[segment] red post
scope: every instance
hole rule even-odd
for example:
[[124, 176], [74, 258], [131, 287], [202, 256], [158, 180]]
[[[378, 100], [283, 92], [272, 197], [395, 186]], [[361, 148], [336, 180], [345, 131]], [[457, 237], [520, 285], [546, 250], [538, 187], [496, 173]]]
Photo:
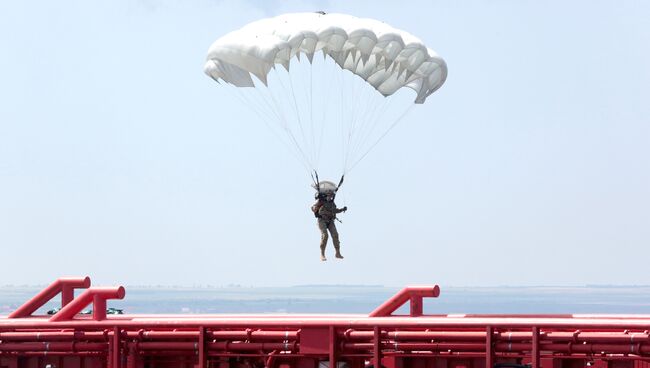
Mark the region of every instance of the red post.
[[410, 299], [410, 316], [415, 317], [424, 315], [423, 314], [423, 297], [413, 296]]
[[93, 298], [93, 319], [97, 321], [105, 320], [106, 318], [106, 299], [104, 299], [99, 295], [94, 295]]
[[206, 366], [205, 342], [205, 329], [202, 325], [200, 328], [199, 326], [199, 341], [198, 350], [199, 348], [198, 355], [199, 363], [198, 367], [201, 368], [205, 368]]
[[535, 326], [532, 329], [532, 357], [531, 355], [532, 363], [532, 368], [541, 368], [540, 365], [540, 357], [539, 334], [539, 327]]
[[119, 368], [121, 367], [120, 340], [120, 331], [119, 327], [115, 326], [113, 330], [113, 335], [112, 344], [113, 348], [112, 353], [112, 360], [113, 364], [112, 368]]
[[[381, 339], [380, 328], [376, 326], [374, 329], [373, 351], [374, 359], [374, 368], [381, 368], [381, 360], [380, 339]], [[334, 367], [329, 367], [332, 368]]]
[[137, 368], [138, 358], [138, 353], [136, 349], [136, 343], [132, 343], [128, 345], [128, 353], [126, 361], [126, 364], [127, 368]]
[[486, 344], [485, 348], [486, 354], [485, 358], [486, 364], [486, 368], [493, 368], [494, 366], [494, 360], [493, 337], [493, 329], [491, 326], [487, 326], [486, 329], [486, 338], [485, 342]]
[[336, 349], [337, 351], [336, 341], [336, 337], [335, 330], [334, 326], [330, 326], [329, 331], [329, 368], [337, 368]]

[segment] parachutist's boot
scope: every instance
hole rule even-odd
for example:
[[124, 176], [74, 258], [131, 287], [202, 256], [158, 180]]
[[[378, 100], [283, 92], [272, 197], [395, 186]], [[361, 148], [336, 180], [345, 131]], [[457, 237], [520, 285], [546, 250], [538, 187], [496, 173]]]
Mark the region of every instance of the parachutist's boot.
[[327, 260], [324, 252], [321, 252], [321, 256], [320, 257], [321, 261], [325, 261]]
[[336, 251], [335, 257], [339, 259], [343, 259], [344, 258], [340, 252], [339, 248], [338, 250], [337, 248]]

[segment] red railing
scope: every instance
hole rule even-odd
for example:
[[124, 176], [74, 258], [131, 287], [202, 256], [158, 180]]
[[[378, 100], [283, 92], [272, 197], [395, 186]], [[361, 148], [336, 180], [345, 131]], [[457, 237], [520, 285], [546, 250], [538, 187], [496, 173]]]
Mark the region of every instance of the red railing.
[[[210, 367], [229, 368], [314, 368], [318, 367], [359, 368], [383, 366], [387, 368], [464, 368], [521, 367], [529, 365], [533, 368], [650, 368], [650, 315], [426, 315], [422, 309], [422, 297], [439, 297], [440, 289], [436, 286], [406, 287], [368, 315], [274, 315], [228, 315], [174, 316], [136, 315], [106, 316], [106, 300], [124, 298], [123, 287], [90, 288], [90, 280], [86, 278], [65, 278], [57, 281], [6, 318], [0, 317], [0, 367], [43, 367], [142, 368]], [[69, 291], [62, 300], [63, 308], [53, 316], [34, 316], [34, 311], [65, 289]], [[409, 316], [392, 315], [407, 301], [410, 305]], [[92, 303], [93, 318], [77, 314]], [[74, 298], [69, 298], [71, 288], [89, 288]]]

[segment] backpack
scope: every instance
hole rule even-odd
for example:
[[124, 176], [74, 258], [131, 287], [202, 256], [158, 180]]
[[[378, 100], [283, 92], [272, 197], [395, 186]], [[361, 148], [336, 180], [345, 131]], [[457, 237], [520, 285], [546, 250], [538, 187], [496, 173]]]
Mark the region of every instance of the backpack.
[[316, 218], [320, 218], [319, 211], [323, 204], [321, 200], [318, 200], [316, 203], [311, 206], [311, 209], [313, 213]]

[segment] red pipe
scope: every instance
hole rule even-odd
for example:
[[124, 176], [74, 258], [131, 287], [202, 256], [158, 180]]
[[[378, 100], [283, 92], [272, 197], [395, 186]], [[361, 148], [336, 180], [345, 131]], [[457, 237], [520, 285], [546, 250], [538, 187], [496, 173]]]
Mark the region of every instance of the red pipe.
[[30, 316], [37, 310], [48, 302], [58, 294], [62, 294], [61, 306], [64, 307], [73, 300], [74, 293], [74, 289], [79, 288], [88, 288], [91, 283], [90, 279], [87, 275], [86, 277], [65, 277], [59, 278], [9, 315], [8, 318], [22, 318]]
[[0, 332], [0, 340], [7, 341], [55, 341], [78, 340], [98, 340], [102, 341], [107, 339], [108, 335], [104, 332], [60, 331], [55, 332], [45, 331], [43, 332]]
[[[382, 342], [380, 345], [382, 350], [387, 350], [398, 351], [402, 350], [407, 351], [421, 350], [426, 351], [464, 351], [462, 352], [472, 351], [479, 352], [485, 350], [485, 344], [477, 343], [388, 343]], [[372, 352], [374, 345], [373, 343], [343, 343], [343, 348], [347, 350], [365, 350], [369, 352]]]
[[228, 318], [221, 318], [217, 315], [211, 318], [207, 317], [194, 319], [188, 318], [177, 319], [173, 318], [119, 319], [110, 319], [99, 321], [91, 321], [87, 319], [81, 319], [60, 321], [49, 319], [20, 319], [16, 320], [0, 319], [0, 329], [4, 327], [14, 329], [57, 329], [70, 328], [88, 330], [106, 329], [116, 327], [132, 329], [169, 328], [190, 328], [195, 329], [201, 326], [214, 329], [235, 328], [282, 328], [293, 329], [315, 327], [355, 328], [366, 329], [377, 327], [395, 329], [478, 329], [490, 325], [497, 329], [527, 329], [536, 326], [547, 329], [586, 330], [600, 329], [605, 330], [638, 330], [642, 331], [650, 329], [650, 320], [634, 319], [625, 320], [615, 319], [610, 320], [604, 319], [589, 320], [585, 319], [562, 319], [493, 318], [470, 319], [441, 317], [376, 317], [372, 318], [362, 317], [341, 318], [335, 315], [323, 315], [309, 319], [287, 317], [283, 318], [249, 317], [240, 319]]
[[[545, 351], [552, 351], [555, 353], [573, 353], [596, 354], [646, 354], [650, 353], [650, 346], [639, 344], [568, 344], [541, 344], [540, 350]], [[528, 352], [532, 350], [532, 344], [518, 343], [506, 344], [508, 343], [496, 343], [495, 350], [502, 352]]]
[[[391, 339], [396, 341], [417, 340], [434, 340], [457, 341], [484, 341], [486, 336], [486, 332], [462, 331], [401, 331], [389, 332], [383, 331], [380, 336], [385, 339]], [[365, 340], [370, 340], [374, 338], [374, 333], [371, 331], [347, 331], [339, 334], [341, 338], [352, 341]]]
[[82, 311], [85, 308], [92, 302], [93, 304], [93, 319], [96, 321], [101, 321], [106, 319], [106, 299], [123, 299], [125, 295], [125, 289], [121, 286], [117, 287], [93, 287], [88, 289], [63, 308], [49, 319], [49, 322], [55, 322], [69, 320], [73, 319], [75, 315]]
[[122, 336], [135, 339], [159, 340], [174, 339], [197, 339], [199, 335], [198, 331], [169, 331], [141, 330], [139, 331], [131, 331], [123, 332]]
[[107, 343], [96, 343], [74, 342], [23, 342], [19, 343], [4, 343], [0, 344], [0, 351], [72, 351], [70, 352], [79, 351], [103, 351], [108, 349]]
[[422, 314], [422, 297], [438, 297], [440, 293], [440, 288], [436, 285], [433, 286], [408, 286], [400, 291], [369, 314], [369, 317], [386, 317], [391, 315], [396, 310], [408, 301], [411, 300], [411, 305], [410, 316], [418, 316]]
[[[260, 341], [294, 341], [298, 339], [298, 331], [208, 331], [206, 334], [208, 338], [222, 340], [237, 340]], [[127, 331], [121, 335], [132, 338], [151, 340], [186, 339], [195, 339], [199, 337], [198, 331], [171, 331], [142, 330], [138, 331]]]
[[[545, 332], [540, 334], [540, 342], [558, 342], [562, 341], [578, 343], [588, 342], [595, 343], [645, 343], [650, 342], [650, 337], [647, 333], [599, 332]], [[382, 339], [389, 339], [394, 342], [418, 340], [439, 340], [436, 342], [467, 341], [485, 341], [486, 335], [484, 332], [440, 331], [422, 331], [388, 332], [384, 331], [381, 335]], [[528, 332], [518, 332], [501, 332], [494, 335], [494, 340], [498, 342], [530, 342], [532, 339], [532, 333]], [[369, 341], [373, 339], [373, 333], [369, 331], [347, 331], [340, 334], [343, 339], [350, 341]]]
[[249, 331], [214, 331], [208, 332], [208, 337], [215, 339], [244, 339], [254, 341], [285, 340], [294, 341], [298, 339], [299, 331]]
[[99, 351], [77, 351], [73, 352], [67, 351], [40, 351], [36, 352], [32, 351], [25, 351], [27, 352], [12, 353], [10, 352], [2, 354], [9, 356], [36, 356], [40, 357], [51, 356], [65, 357], [69, 356], [92, 357], [106, 357], [106, 353]]
[[140, 342], [136, 344], [136, 350], [198, 350], [198, 342]]
[[[381, 339], [389, 339], [395, 342], [411, 342], [421, 340], [438, 340], [438, 342], [448, 342], [457, 341], [461, 342], [484, 341], [486, 337], [485, 332], [471, 331], [381, 331]], [[584, 332], [580, 333], [566, 332], [545, 332], [540, 334], [540, 341], [545, 342], [559, 341], [576, 342], [594, 342], [605, 343], [609, 342], [628, 343], [635, 343], [650, 342], [650, 335], [643, 333], [618, 333], [614, 332], [604, 333], [592, 333]], [[209, 331], [205, 333], [208, 338], [224, 340], [273, 341], [296, 341], [298, 337], [298, 331], [281, 332], [277, 331]], [[152, 330], [128, 331], [121, 334], [126, 337], [151, 340], [180, 339], [195, 339], [199, 336], [197, 331], [162, 331]], [[501, 332], [494, 335], [494, 339], [499, 342], [512, 342], [531, 341], [533, 335], [529, 332]], [[357, 331], [349, 330], [338, 334], [340, 338], [350, 341], [371, 341], [374, 337], [373, 331]], [[0, 333], [0, 337], [7, 336], [7, 339], [11, 339], [15, 336], [36, 337], [36, 333]], [[55, 336], [57, 333], [41, 333], [41, 339], [45, 340], [45, 336]], [[97, 333], [97, 339], [104, 337], [103, 333]], [[65, 332], [65, 336], [71, 336], [71, 332]]]
[[[560, 353], [603, 354], [646, 354], [650, 353], [650, 346], [642, 344], [550, 344], [540, 344], [540, 350], [545, 352]], [[391, 351], [425, 351], [480, 352], [485, 349], [485, 345], [478, 343], [391, 343], [381, 342], [381, 349]], [[532, 351], [533, 345], [530, 343], [497, 343], [494, 350], [501, 353], [507, 352], [520, 353], [524, 353]], [[374, 343], [345, 343], [341, 346], [346, 350], [360, 350], [365, 351], [369, 354], [372, 354]]]
[[297, 346], [296, 342], [276, 343], [268, 343], [264, 342], [260, 343], [241, 343], [219, 342], [211, 342], [207, 344], [210, 350], [240, 351], [251, 351], [260, 350], [271, 351], [275, 350], [284, 351], [292, 351], [296, 350]]
[[589, 332], [548, 332], [543, 340], [556, 341], [592, 342], [607, 342], [630, 343], [645, 343], [650, 342], [650, 336], [646, 333], [611, 333]]
[[[218, 342], [210, 342], [205, 345], [210, 350], [239, 351], [249, 351], [266, 350], [270, 351], [275, 350], [295, 350], [297, 345], [294, 343], [243, 343]], [[139, 342], [136, 347], [140, 350], [198, 350], [198, 342]]]

